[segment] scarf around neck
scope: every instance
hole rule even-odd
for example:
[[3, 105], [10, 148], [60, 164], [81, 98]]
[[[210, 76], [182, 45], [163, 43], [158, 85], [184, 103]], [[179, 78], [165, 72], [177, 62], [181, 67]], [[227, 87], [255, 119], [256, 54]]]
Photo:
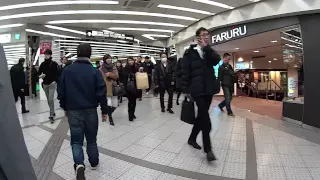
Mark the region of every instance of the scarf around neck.
[[105, 73], [109, 72], [113, 72], [114, 66], [112, 63], [108, 64], [104, 63], [102, 66], [102, 71]]

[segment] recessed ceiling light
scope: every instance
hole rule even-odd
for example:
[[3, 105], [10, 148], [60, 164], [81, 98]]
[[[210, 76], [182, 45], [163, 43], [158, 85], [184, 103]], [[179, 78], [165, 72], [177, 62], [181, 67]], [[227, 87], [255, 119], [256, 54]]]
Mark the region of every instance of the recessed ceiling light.
[[63, 38], [72, 38], [79, 39], [81, 38], [77, 37], [62, 35], [53, 33], [40, 31], [30, 29], [26, 29], [26, 32], [37, 33], [35, 34], [40, 34], [48, 36], [58, 37]]
[[158, 22], [143, 21], [125, 20], [56, 20], [54, 21], [49, 21], [48, 24], [68, 24], [85, 23], [107, 23], [124, 24], [130, 24], [147, 25], [153, 25], [162, 26], [179, 27], [186, 27], [185, 25], [179, 24], [170, 23]]
[[144, 16], [159, 17], [173, 19], [177, 19], [195, 21], [199, 20], [192, 17], [181, 16], [175, 15], [157, 13], [153, 13], [136, 11], [127, 11], [107, 10], [66, 10], [64, 11], [55, 11], [39, 12], [27, 13], [10, 15], [2, 16], [0, 16], [0, 20], [4, 20], [22, 18], [33, 17], [48, 16], [63, 15], [67, 15], [86, 14], [105, 14], [124, 15], [128, 15], [133, 16], [131, 15]]
[[25, 24], [9, 24], [5, 25], [0, 25], [0, 29], [10, 28], [23, 26]]
[[64, 5], [81, 4], [102, 4], [100, 5], [107, 4], [119, 4], [119, 2], [117, 1], [111, 1], [107, 0], [99, 1], [94, 1], [96, 0], [91, 1], [87, 0], [87, 1], [80, 0], [78, 1], [55, 1], [41, 2], [29, 3], [19, 4], [4, 6], [0, 7], [0, 11], [7, 10], [17, 9], [22, 8], [36, 7], [45, 6], [60, 5]]
[[45, 27], [52, 29], [63, 31], [70, 32], [83, 35], [86, 35], [86, 33], [84, 32], [71, 29], [61, 27], [49, 25], [45, 25]]
[[238, 60], [238, 62], [243, 62], [244, 61], [242, 57], [239, 57]]
[[203, 3], [219, 7], [227, 9], [234, 9], [234, 7], [221, 3], [213, 1], [214, 0], [191, 0], [193, 1], [201, 3]]
[[128, 31], [142, 31], [157, 32], [166, 32], [171, 33], [175, 32], [173, 30], [157, 29], [140, 28], [134, 28], [118, 27], [112, 27], [110, 28], [109, 29], [109, 30], [113, 30]]
[[261, 51], [256, 50], [252, 52], [258, 53]]
[[274, 61], [279, 60], [277, 58], [273, 58]]
[[268, 61], [270, 63], [273, 61]]
[[235, 48], [235, 50], [239, 50], [241, 48]]
[[173, 6], [169, 5], [159, 4], [158, 7], [161, 8], [172, 9], [184, 11], [197, 13], [201, 14], [212, 15], [214, 14], [206, 11], [204, 11], [195, 9], [182, 7], [177, 6]]
[[276, 40], [274, 40], [269, 42], [273, 43], [277, 43], [279, 41]]
[[13, 45], [3, 46], [4, 49], [9, 48], [23, 47], [25, 47], [25, 44], [16, 44], [18, 45]]
[[253, 62], [254, 61], [250, 61], [251, 65]]

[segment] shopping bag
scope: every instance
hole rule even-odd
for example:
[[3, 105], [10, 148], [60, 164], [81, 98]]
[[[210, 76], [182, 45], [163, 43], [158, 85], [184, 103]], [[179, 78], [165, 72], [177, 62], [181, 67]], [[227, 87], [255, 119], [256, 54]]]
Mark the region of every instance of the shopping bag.
[[187, 123], [190, 124], [194, 124], [195, 122], [195, 112], [194, 101], [192, 99], [188, 99], [186, 96], [182, 104], [181, 116], [180, 117], [182, 121]]
[[144, 90], [142, 89], [147, 89], [149, 88], [149, 84], [148, 77], [147, 73], [145, 73], [137, 72], [136, 75], [136, 81], [137, 89]]

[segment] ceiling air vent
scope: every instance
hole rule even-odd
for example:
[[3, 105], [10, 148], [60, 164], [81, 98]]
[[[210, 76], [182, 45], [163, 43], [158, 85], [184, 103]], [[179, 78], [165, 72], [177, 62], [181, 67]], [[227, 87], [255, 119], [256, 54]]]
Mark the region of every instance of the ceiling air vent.
[[128, 0], [130, 1], [126, 1], [124, 5], [125, 6], [129, 8], [147, 8], [152, 1], [153, 0]]

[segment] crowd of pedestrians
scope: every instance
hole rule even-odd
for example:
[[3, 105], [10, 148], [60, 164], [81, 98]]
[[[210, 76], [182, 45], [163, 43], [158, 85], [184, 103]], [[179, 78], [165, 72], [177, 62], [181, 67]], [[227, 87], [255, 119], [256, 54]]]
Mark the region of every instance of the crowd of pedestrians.
[[[173, 98], [175, 91], [177, 95], [176, 105], [180, 105], [179, 98], [183, 92], [186, 98], [194, 102], [199, 109], [194, 121], [192, 130], [187, 143], [194, 148], [201, 150], [202, 148], [196, 141], [199, 133], [202, 131], [203, 151], [207, 154], [207, 161], [217, 160], [212, 150], [210, 137], [211, 125], [209, 110], [213, 96], [219, 92], [221, 83], [225, 99], [219, 106], [221, 112], [225, 106], [229, 115], [233, 116], [230, 104], [232, 99], [233, 85], [236, 80], [236, 76], [230, 63], [230, 54], [226, 53], [223, 57], [223, 64], [219, 67], [218, 77], [215, 76], [214, 68], [221, 60], [220, 56], [212, 49], [209, 43], [209, 31], [203, 27], [196, 31], [197, 44], [190, 46], [178, 61], [168, 57], [166, 53], [160, 53], [160, 60], [154, 64], [148, 56], [143, 59], [140, 55], [135, 61], [134, 57], [127, 57], [125, 64], [116, 57], [106, 54], [103, 58], [103, 63], [97, 62], [95, 68], [90, 61], [92, 50], [90, 44], [80, 44], [77, 48], [77, 57], [76, 61], [69, 61], [65, 56], [61, 61], [61, 66], [52, 60], [52, 50], [44, 51], [45, 59], [41, 64], [38, 71], [33, 71], [34, 76], [43, 79], [42, 86], [46, 96], [50, 110], [49, 120], [53, 123], [55, 115], [54, 95], [57, 90], [60, 106], [66, 113], [70, 128], [72, 149], [77, 180], [85, 179], [84, 172], [85, 172], [83, 147], [84, 137], [87, 141], [87, 151], [92, 170], [96, 169], [99, 163], [99, 156], [97, 144], [97, 136], [99, 120], [97, 108], [101, 108], [102, 122], [109, 122], [113, 127], [117, 123], [112, 114], [123, 101], [124, 96], [128, 101], [128, 121], [133, 121], [137, 118], [135, 114], [137, 103], [137, 99], [141, 101], [142, 97], [142, 90], [137, 88], [137, 82], [136, 73], [141, 72], [146, 73], [149, 86], [145, 90], [147, 96], [153, 88], [155, 94], [160, 94], [159, 103], [160, 101], [161, 112], [173, 114]], [[22, 85], [24, 80], [23, 65], [26, 59], [20, 59], [18, 64], [12, 67], [10, 71], [14, 96], [16, 101], [20, 96], [23, 114], [29, 112], [26, 108]], [[164, 95], [168, 93], [168, 104], [165, 106]]]

